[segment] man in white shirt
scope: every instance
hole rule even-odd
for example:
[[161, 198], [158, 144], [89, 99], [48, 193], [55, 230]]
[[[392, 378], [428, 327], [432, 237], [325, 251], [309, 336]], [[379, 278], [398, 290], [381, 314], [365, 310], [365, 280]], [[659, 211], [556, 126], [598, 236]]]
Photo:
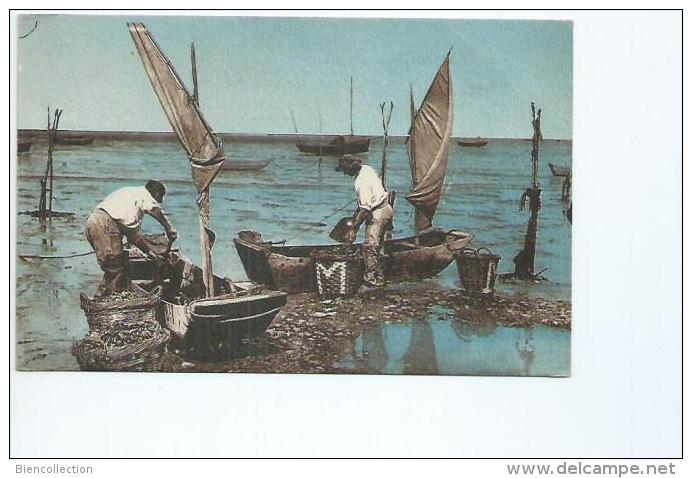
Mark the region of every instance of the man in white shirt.
[[145, 213], [152, 216], [163, 226], [170, 241], [177, 239], [177, 233], [161, 208], [161, 204], [165, 194], [165, 186], [160, 182], [151, 180], [143, 187], [124, 187], [113, 192], [97, 205], [87, 221], [85, 235], [94, 250], [99, 265], [105, 273], [96, 293], [95, 297], [102, 297], [112, 293], [129, 289], [130, 281], [125, 272], [126, 265], [123, 250], [123, 238], [127, 237], [128, 241], [151, 257], [155, 256], [141, 234], [141, 223]]
[[379, 287], [384, 285], [384, 263], [381, 253], [385, 233], [393, 218], [393, 210], [388, 200], [388, 194], [377, 172], [370, 165], [363, 165], [360, 158], [348, 155], [341, 158], [336, 170], [355, 178], [355, 185], [358, 207], [353, 218], [354, 233], [350, 236], [355, 238], [359, 229], [363, 222], [367, 222], [366, 236], [363, 249], [365, 267], [364, 280], [366, 285]]

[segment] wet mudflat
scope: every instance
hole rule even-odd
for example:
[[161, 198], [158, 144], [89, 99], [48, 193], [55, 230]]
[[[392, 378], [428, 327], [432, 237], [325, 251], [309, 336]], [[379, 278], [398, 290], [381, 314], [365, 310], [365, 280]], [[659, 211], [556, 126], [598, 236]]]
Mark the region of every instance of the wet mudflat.
[[[291, 297], [289, 304], [275, 320], [264, 336], [245, 343], [238, 350], [236, 356], [219, 363], [196, 362], [181, 355], [168, 355], [164, 371], [283, 373], [350, 373], [531, 375], [569, 376], [571, 309], [569, 302], [516, 295], [482, 299], [465, 296], [457, 290], [439, 289], [413, 289], [409, 285], [389, 288], [365, 290], [355, 297], [322, 300], [314, 294], [302, 294]], [[475, 346], [475, 357], [464, 357], [464, 353], [478, 337], [494, 336], [496, 340], [492, 347]], [[525, 360], [534, 360], [536, 354], [544, 365], [533, 370], [525, 365]], [[508, 351], [522, 362], [502, 364]], [[395, 347], [403, 351], [393, 363], [389, 363]], [[386, 334], [396, 335], [394, 347], [387, 343]]]
[[[439, 373], [475, 373], [455, 365], [445, 365], [449, 353], [461, 358], [470, 345], [477, 345], [486, 365], [479, 373], [525, 374], [522, 370], [494, 359], [508, 353], [518, 355], [516, 342], [524, 339], [504, 332], [534, 331], [536, 363], [542, 355], [559, 363], [570, 354], [562, 308], [568, 318], [571, 283], [571, 228], [561, 213], [561, 183], [551, 177], [547, 163], [571, 165], [571, 142], [546, 143], [542, 148], [540, 177], [543, 189], [536, 267], [547, 268], [548, 281], [535, 284], [498, 284], [499, 302], [488, 305], [455, 300], [460, 286], [454, 262], [437, 277], [419, 283], [387, 288], [384, 292], [361, 292], [357, 298], [322, 303], [316, 296], [294, 296], [263, 337], [238, 349], [238, 354], [222, 364], [189, 363], [190, 359], [169, 354], [168, 370], [205, 370], [263, 372], [281, 371], [292, 372], [403, 373], [398, 349], [411, 342], [426, 355], [437, 357]], [[213, 252], [215, 273], [245, 281], [245, 274], [231, 240], [240, 230], [251, 229], [261, 232], [264, 238], [297, 245], [331, 243], [327, 234], [342, 214], [320, 221], [354, 198], [352, 180], [334, 171], [335, 159], [301, 155], [292, 143], [227, 142], [226, 151], [230, 158], [272, 159], [272, 163], [259, 172], [222, 172], [212, 187], [212, 227], [218, 235]], [[60, 256], [91, 251], [83, 235], [85, 221], [96, 204], [117, 187], [139, 185], [152, 178], [163, 180], [169, 188], [164, 205], [180, 235], [177, 245], [196, 264], [200, 264], [196, 196], [184, 154], [176, 142], [96, 141], [89, 147], [59, 147], [55, 152], [55, 209], [74, 213], [74, 217], [43, 222], [24, 214], [16, 216], [16, 254]], [[474, 247], [487, 246], [502, 256], [499, 272], [512, 271], [512, 258], [522, 245], [528, 215], [518, 212], [518, 199], [530, 180], [530, 141], [491, 142], [486, 148], [452, 148], [444, 195], [434, 222], [441, 227], [465, 230], [475, 234]], [[93, 295], [102, 274], [92, 255], [65, 259], [18, 258], [16, 265], [16, 367], [20, 370], [79, 370], [78, 364], [70, 352], [71, 345], [88, 333], [87, 323], [79, 304], [80, 291]], [[412, 234], [414, 214], [402, 195], [410, 186], [410, 169], [404, 143], [390, 143], [388, 185], [400, 195], [395, 208], [394, 238]], [[38, 183], [45, 166], [45, 145], [38, 144], [17, 160], [17, 212], [35, 209], [38, 203]], [[458, 328], [478, 323], [496, 328], [488, 335], [470, 333], [459, 340]], [[554, 348], [541, 349], [542, 329], [558, 333]], [[367, 161], [378, 167], [382, 144], [375, 140]], [[433, 341], [418, 340], [418, 330], [423, 322], [430, 325]], [[144, 233], [161, 233], [161, 228], [149, 217], [144, 221]], [[567, 374], [568, 366], [557, 369], [533, 369], [531, 373]], [[361, 357], [390, 356], [382, 367]], [[381, 341], [369, 339], [378, 332], [385, 338]], [[401, 337], [396, 344], [388, 337]], [[473, 364], [474, 356], [463, 361]]]

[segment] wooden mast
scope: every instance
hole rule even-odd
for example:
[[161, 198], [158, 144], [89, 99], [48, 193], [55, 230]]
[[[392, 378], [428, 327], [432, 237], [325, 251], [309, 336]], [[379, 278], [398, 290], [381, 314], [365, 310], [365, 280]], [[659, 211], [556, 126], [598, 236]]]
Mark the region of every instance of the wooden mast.
[[354, 135], [353, 124], [353, 78], [351, 75], [350, 80], [350, 133], [352, 137]]
[[191, 60], [192, 68], [193, 90], [193, 99], [196, 105], [199, 107], [199, 103], [198, 84], [197, 78], [196, 59], [194, 43], [191, 43]]
[[[412, 178], [412, 188], [415, 188], [416, 184], [415, 171], [415, 166], [416, 162], [415, 157], [414, 139], [413, 134], [409, 136], [411, 154], [410, 158]], [[413, 131], [416, 112], [412, 85], [411, 83], [410, 90], [410, 131]], [[419, 220], [419, 213], [418, 209], [414, 207], [414, 243], [417, 247], [420, 243], [420, 232], [418, 228]]]
[[[206, 297], [213, 297], [215, 294], [214, 285], [213, 266], [211, 253], [211, 249], [215, 240], [215, 234], [208, 227], [210, 212], [209, 195], [210, 197], [210, 185], [207, 190], [203, 192], [198, 203], [199, 208], [200, 242], [205, 290]], [[193, 100], [196, 106], [199, 107], [199, 98], [197, 74], [196, 59], [194, 43], [191, 43], [191, 64], [193, 84]]]
[[293, 110], [290, 110], [290, 114], [292, 121], [296, 138], [296, 140], [298, 140], [298, 136], [299, 134], [296, 121], [295, 119]]
[[383, 133], [383, 147], [381, 167], [381, 173], [380, 175], [383, 186], [386, 188], [387, 157], [387, 150], [389, 139], [388, 131], [394, 105], [393, 101], [390, 101], [390, 108], [389, 112], [385, 115], [385, 109], [386, 103], [381, 103], [380, 105], [382, 117]]

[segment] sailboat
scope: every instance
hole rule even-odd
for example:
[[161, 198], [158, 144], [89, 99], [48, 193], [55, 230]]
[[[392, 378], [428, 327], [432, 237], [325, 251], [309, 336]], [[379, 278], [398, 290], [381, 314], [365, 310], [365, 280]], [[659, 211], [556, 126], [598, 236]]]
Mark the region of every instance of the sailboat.
[[350, 101], [350, 135], [347, 136], [341, 135], [329, 141], [306, 141], [296, 140], [296, 147], [303, 153], [323, 155], [339, 155], [365, 153], [369, 151], [371, 138], [354, 136], [353, 125], [353, 79], [351, 76]]
[[[166, 325], [198, 350], [206, 346], [218, 350], [238, 343], [238, 339], [263, 332], [286, 302], [286, 293], [274, 291], [255, 293], [241, 292], [230, 279], [222, 280], [213, 274], [211, 250], [216, 236], [208, 226], [210, 215], [210, 187], [223, 165], [225, 158], [223, 144], [204, 118], [199, 108], [196, 91], [194, 96], [190, 94], [170, 62], [142, 23], [129, 23], [128, 28], [152, 86], [168, 120], [188, 157], [193, 180], [198, 194], [197, 205], [199, 209], [202, 264], [200, 275], [202, 286], [196, 296], [178, 295], [177, 284], [170, 283], [164, 290], [164, 300], [169, 302], [166, 308]], [[193, 59], [193, 80], [196, 85], [195, 65]]]
[[[471, 243], [473, 235], [465, 231], [440, 229], [431, 227], [442, 194], [450, 148], [450, 139], [453, 122], [452, 89], [448, 54], [439, 69], [419, 109], [412, 114], [409, 143], [412, 189], [405, 197], [415, 207], [416, 215], [414, 236], [384, 241], [385, 277], [388, 282], [402, 282], [419, 280], [435, 276], [447, 267], [454, 259], [455, 253]], [[314, 252], [337, 251], [342, 245], [322, 245], [288, 246], [262, 240], [261, 234], [253, 231], [243, 231], [233, 240], [249, 280], [291, 293], [316, 291], [311, 256]]]

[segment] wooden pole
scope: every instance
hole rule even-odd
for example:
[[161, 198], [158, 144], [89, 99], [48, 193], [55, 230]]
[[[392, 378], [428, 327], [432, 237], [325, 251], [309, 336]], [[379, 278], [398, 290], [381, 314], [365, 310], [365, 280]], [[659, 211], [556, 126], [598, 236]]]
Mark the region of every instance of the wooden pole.
[[[210, 185], [206, 190], [201, 193], [198, 199], [199, 215], [199, 233], [202, 261], [203, 279], [206, 297], [214, 297], [215, 293], [213, 275], [213, 264], [212, 260], [211, 249], [215, 240], [215, 234], [208, 228], [210, 216]], [[194, 43], [191, 43], [191, 65], [193, 84], [193, 100], [196, 106], [199, 107], [199, 99], [196, 58]]]
[[318, 166], [322, 167], [321, 166], [322, 160], [322, 133], [323, 135], [322, 128], [322, 120], [321, 111], [318, 111], [318, 125], [320, 137], [319, 144], [319, 161]]
[[[412, 85], [411, 83], [410, 92], [410, 134], [409, 138], [410, 148], [410, 161], [412, 184], [412, 190], [416, 185], [416, 173], [415, 148], [413, 132], [415, 121], [416, 112]], [[414, 207], [414, 243], [417, 247], [420, 243], [420, 232], [418, 227], [420, 215], [418, 209]]]
[[531, 162], [532, 160], [532, 182], [531, 187], [527, 188], [521, 197], [520, 206], [520, 210], [524, 210], [527, 198], [529, 203], [530, 216], [525, 237], [523, 249], [514, 257], [515, 269], [514, 276], [520, 279], [535, 279], [535, 260], [537, 239], [538, 217], [541, 206], [541, 190], [538, 178], [539, 146], [543, 139], [540, 127], [541, 117], [541, 109], [536, 113], [535, 105], [532, 101], [531, 105], [533, 130]]
[[[385, 113], [385, 103], [381, 103], [380, 105], [382, 117], [383, 133], [383, 145], [381, 171], [381, 180], [384, 188], [386, 189], [387, 159], [387, 150], [389, 139], [388, 131], [394, 105], [393, 101], [390, 101], [390, 108], [387, 116]], [[392, 238], [393, 226], [393, 221], [390, 221], [385, 232], [385, 240], [389, 240]], [[390, 197], [386, 199], [389, 201]]]
[[353, 126], [353, 78], [351, 75], [350, 80], [350, 133], [352, 137], [354, 133]]
[[194, 43], [191, 43], [191, 64], [192, 68], [193, 88], [193, 99], [195, 104], [199, 107], [199, 97], [197, 75], [196, 59]]
[[298, 134], [299, 134], [296, 121], [294, 115], [294, 113], [291, 109], [290, 113], [296, 137], [297, 139]]
[[53, 153], [57, 128], [63, 110], [57, 109], [54, 112], [54, 117], [51, 123], [50, 108], [49, 106], [47, 118], [47, 128], [48, 146], [46, 167], [42, 178], [40, 182], [41, 187], [38, 211], [41, 217], [49, 215], [52, 210], [53, 196]]
[[52, 140], [49, 146], [49, 162], [50, 166], [49, 187], [49, 198], [48, 209], [49, 213], [52, 212], [52, 206], [54, 194], [53, 191], [53, 180], [54, 176], [53, 171], [53, 151], [55, 142], [55, 138], [57, 133], [59, 121], [62, 113], [62, 109], [56, 109], [54, 114], [54, 118], [52, 132]]
[[382, 118], [383, 132], [383, 146], [381, 168], [381, 178], [383, 186], [386, 188], [387, 159], [387, 150], [389, 139], [388, 131], [393, 109], [394, 105], [393, 101], [390, 101], [390, 109], [387, 115], [385, 113], [385, 107], [386, 103], [381, 103], [380, 106]]

